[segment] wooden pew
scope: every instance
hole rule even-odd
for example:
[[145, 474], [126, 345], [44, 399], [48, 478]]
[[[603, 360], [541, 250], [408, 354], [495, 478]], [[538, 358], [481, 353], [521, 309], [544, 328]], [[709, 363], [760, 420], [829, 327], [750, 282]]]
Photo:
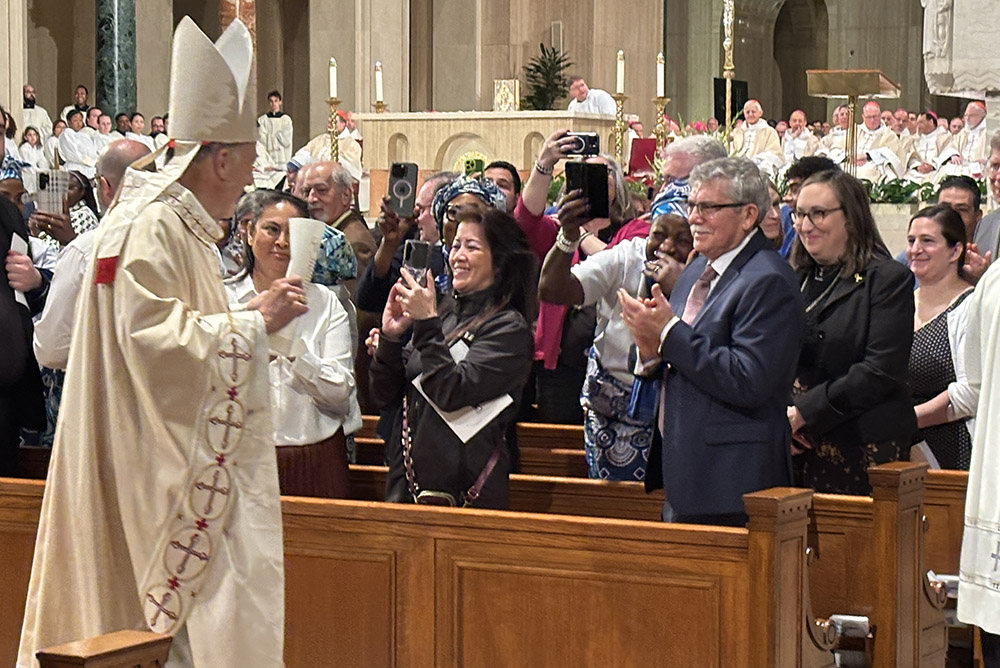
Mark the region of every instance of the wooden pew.
[[[493, 511], [445, 509], [353, 501], [286, 498], [282, 501], [286, 560], [286, 664], [291, 668], [326, 665], [511, 667], [561, 665], [596, 666], [625, 665], [818, 668], [832, 666], [830, 626], [812, 620], [804, 555], [811, 491], [778, 488], [745, 497], [751, 520], [747, 529], [677, 526], [659, 523]], [[0, 480], [0, 549], [6, 567], [0, 583], [0, 666], [14, 663], [43, 482]]]
[[172, 637], [144, 631], [122, 630], [97, 637], [73, 642], [39, 651], [37, 656], [41, 668], [160, 668], [166, 664], [170, 645], [172, 641]]

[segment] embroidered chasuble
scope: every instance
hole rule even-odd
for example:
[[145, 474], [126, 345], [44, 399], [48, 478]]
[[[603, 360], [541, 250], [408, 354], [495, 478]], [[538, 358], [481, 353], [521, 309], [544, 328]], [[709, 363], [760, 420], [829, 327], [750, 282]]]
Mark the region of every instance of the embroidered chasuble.
[[746, 124], [733, 130], [734, 148], [737, 155], [746, 157], [755, 163], [760, 170], [773, 177], [784, 164], [784, 154], [776, 131], [765, 120], [761, 119], [753, 125]]

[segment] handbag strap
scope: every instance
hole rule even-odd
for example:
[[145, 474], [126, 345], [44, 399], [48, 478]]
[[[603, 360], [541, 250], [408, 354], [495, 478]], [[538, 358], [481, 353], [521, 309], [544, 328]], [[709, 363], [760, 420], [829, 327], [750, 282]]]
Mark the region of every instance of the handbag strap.
[[[420, 492], [420, 488], [416, 480], [412, 457], [412, 439], [408, 416], [408, 398], [404, 393], [403, 402], [402, 431], [401, 435], [404, 471], [410, 493], [415, 503]], [[486, 482], [498, 463], [504, 442], [502, 438], [496, 444], [486, 464], [472, 486], [465, 492], [462, 507], [468, 507], [477, 501]]]

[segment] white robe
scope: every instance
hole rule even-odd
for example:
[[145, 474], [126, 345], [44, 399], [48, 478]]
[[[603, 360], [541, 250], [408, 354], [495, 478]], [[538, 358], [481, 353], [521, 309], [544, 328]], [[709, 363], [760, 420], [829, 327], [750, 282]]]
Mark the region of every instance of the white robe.
[[53, 124], [48, 112], [44, 108], [37, 105], [33, 108], [29, 109], [22, 109], [23, 128], [31, 126], [38, 130], [40, 141], [43, 142], [52, 135], [52, 128]]
[[129, 131], [125, 133], [125, 138], [143, 143], [148, 147], [151, 152], [155, 152], [156, 148], [155, 143], [152, 137]]
[[1000, 345], [1000, 265], [994, 263], [981, 278], [969, 301], [965, 363], [968, 382], [971, 390], [978, 393], [977, 423], [974, 435], [965, 509], [965, 522], [959, 572], [958, 618], [963, 622], [976, 625], [994, 634], [1000, 634], [1000, 505], [997, 501], [996, 489], [1000, 476]]
[[33, 147], [27, 143], [23, 143], [19, 150], [22, 161], [28, 163], [29, 167], [25, 167], [22, 171], [22, 178], [25, 188], [29, 193], [33, 193], [37, 191], [37, 177], [39, 173], [48, 170], [50, 166], [42, 146]]
[[98, 155], [98, 151], [93, 139], [82, 130], [77, 132], [67, 126], [60, 135], [58, 144], [60, 156], [63, 162], [63, 168], [69, 171], [79, 171], [91, 179], [95, 174], [95, 166]]
[[34, 653], [41, 648], [122, 629], [147, 628], [174, 636], [169, 665], [179, 668], [281, 668], [283, 651], [284, 587], [280, 502], [268, 396], [268, 341], [259, 312], [227, 313], [227, 299], [219, 274], [215, 243], [222, 234], [218, 225], [189, 191], [175, 183], [150, 203], [127, 174], [120, 201], [102, 224], [79, 298], [60, 415], [41, 513], [17, 668], [36, 668]]
[[857, 167], [857, 177], [875, 182], [900, 178], [905, 174], [904, 166], [900, 152], [900, 140], [891, 129], [883, 124], [875, 130], [869, 130], [863, 122], [857, 128], [857, 155], [867, 157], [867, 162]]
[[966, 126], [960, 132], [953, 136], [952, 145], [962, 160], [961, 164], [946, 164], [942, 170], [948, 175], [966, 175], [978, 179], [983, 177], [986, 173], [990, 150], [989, 134], [986, 128], [985, 118], [981, 123], [971, 130]]
[[[924, 183], [936, 180], [940, 168], [957, 153], [951, 145], [952, 141], [952, 134], [939, 125], [929, 134], [919, 134], [913, 138], [912, 147], [907, 158], [908, 167], [907, 178], [914, 181]], [[920, 173], [917, 168], [924, 163], [931, 164], [935, 168], [927, 173]]]
[[265, 168], [277, 168], [283, 171], [292, 155], [293, 133], [293, 124], [290, 116], [286, 114], [276, 118], [264, 114], [258, 118], [258, 140], [264, 149], [265, 153], [259, 156]]
[[58, 149], [59, 145], [59, 139], [57, 136], [53, 135], [46, 140], [43, 146], [43, 152], [48, 163], [51, 169], [57, 167], [57, 160], [61, 160]]
[[[363, 174], [361, 159], [362, 155], [362, 146], [345, 131], [338, 137], [339, 147], [339, 161], [354, 179], [360, 182]], [[311, 139], [301, 151], [309, 153], [316, 161], [330, 161], [330, 145], [329, 134], [323, 133]]]
[[811, 131], [807, 128], [803, 128], [798, 137], [793, 136], [791, 129], [786, 131], [782, 140], [782, 146], [785, 163], [789, 165], [793, 162], [803, 157], [814, 155], [819, 147], [819, 141]]
[[785, 163], [785, 159], [777, 133], [764, 119], [760, 119], [754, 124], [746, 124], [733, 130], [734, 148], [737, 155], [746, 157], [755, 163], [761, 171], [773, 178]]

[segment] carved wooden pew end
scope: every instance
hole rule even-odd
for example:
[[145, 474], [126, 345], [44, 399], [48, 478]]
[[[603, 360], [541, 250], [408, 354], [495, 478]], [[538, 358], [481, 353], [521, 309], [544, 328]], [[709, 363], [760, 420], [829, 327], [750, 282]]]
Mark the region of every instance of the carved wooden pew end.
[[116, 632], [84, 640], [76, 641], [39, 651], [37, 655], [41, 668], [160, 668], [165, 665], [172, 640], [171, 636], [161, 635], [146, 631], [122, 630]]

